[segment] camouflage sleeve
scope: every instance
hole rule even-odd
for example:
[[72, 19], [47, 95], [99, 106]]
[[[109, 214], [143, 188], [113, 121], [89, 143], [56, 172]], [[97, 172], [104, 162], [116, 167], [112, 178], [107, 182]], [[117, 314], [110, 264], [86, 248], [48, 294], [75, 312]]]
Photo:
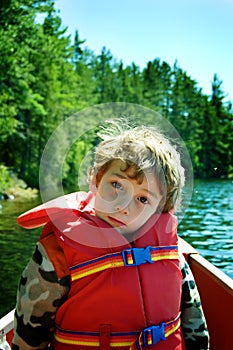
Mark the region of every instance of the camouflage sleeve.
[[53, 338], [53, 332], [55, 321], [55, 314], [59, 306], [65, 301], [69, 288], [69, 275], [58, 280], [54, 267], [49, 258], [42, 244], [38, 242], [34, 255], [23, 272], [20, 280], [17, 297], [14, 326], [14, 337], [12, 343], [12, 350], [20, 350], [45, 349]]
[[189, 266], [182, 255], [181, 259], [181, 270], [183, 278], [182, 285], [181, 315], [181, 324], [183, 331], [184, 336], [187, 349], [192, 350], [209, 350], [209, 335], [205, 318], [201, 304], [200, 297], [193, 275]]

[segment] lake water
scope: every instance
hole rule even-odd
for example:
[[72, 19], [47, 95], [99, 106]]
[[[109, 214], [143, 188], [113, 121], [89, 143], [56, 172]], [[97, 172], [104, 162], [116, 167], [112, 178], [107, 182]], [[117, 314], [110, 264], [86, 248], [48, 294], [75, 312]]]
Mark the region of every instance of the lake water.
[[[233, 279], [233, 180], [222, 180], [220, 181], [196, 181], [194, 187], [192, 199], [184, 217], [181, 221], [179, 227], [179, 235], [190, 243], [206, 258]], [[39, 198], [34, 199], [25, 200], [0, 201], [2, 208], [0, 212], [0, 267], [1, 265], [0, 280], [1, 289], [0, 298], [0, 317], [12, 309], [15, 304], [16, 292], [20, 274], [34, 251], [35, 244], [39, 236], [41, 229], [29, 230], [24, 230], [17, 225], [16, 219], [19, 214], [39, 204]]]
[[217, 181], [212, 181], [195, 181], [192, 199], [186, 213], [179, 226], [179, 235], [197, 249], [199, 253], [233, 279], [233, 180], [225, 180]]

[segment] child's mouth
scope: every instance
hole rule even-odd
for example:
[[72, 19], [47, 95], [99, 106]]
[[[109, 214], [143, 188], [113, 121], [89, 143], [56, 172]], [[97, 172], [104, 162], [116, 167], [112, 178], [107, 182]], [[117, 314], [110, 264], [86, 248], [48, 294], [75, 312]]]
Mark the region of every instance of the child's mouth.
[[123, 222], [119, 220], [112, 217], [108, 216], [108, 218], [114, 225], [115, 226], [121, 227], [119, 226], [124, 226], [127, 225]]

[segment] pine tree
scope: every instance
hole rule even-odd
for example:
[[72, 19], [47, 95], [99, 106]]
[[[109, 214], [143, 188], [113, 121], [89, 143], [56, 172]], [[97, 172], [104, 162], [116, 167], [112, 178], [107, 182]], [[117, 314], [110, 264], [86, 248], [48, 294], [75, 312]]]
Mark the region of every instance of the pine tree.
[[158, 59], [153, 60], [155, 61], [150, 61], [148, 62], [146, 67], [143, 71], [142, 73], [143, 77], [143, 104], [144, 104], [149, 107], [154, 109], [159, 112], [161, 112], [161, 108], [163, 97], [162, 93], [163, 89], [161, 80], [160, 67], [160, 60]]
[[116, 63], [110, 51], [105, 47], [103, 47], [100, 54], [96, 58], [92, 63], [92, 66], [94, 75], [94, 79], [96, 82], [96, 91], [97, 99], [98, 103], [112, 102], [116, 100], [116, 87], [114, 83], [115, 73], [115, 67]]
[[214, 115], [212, 127], [212, 140], [211, 138], [212, 146], [212, 150], [214, 161], [212, 170], [213, 172], [213, 176], [220, 177], [225, 177], [227, 176], [232, 165], [232, 122], [233, 120], [232, 115], [226, 107], [224, 103], [225, 95], [222, 89], [222, 81], [219, 80], [217, 74], [214, 74], [212, 85], [211, 105], [214, 111]]

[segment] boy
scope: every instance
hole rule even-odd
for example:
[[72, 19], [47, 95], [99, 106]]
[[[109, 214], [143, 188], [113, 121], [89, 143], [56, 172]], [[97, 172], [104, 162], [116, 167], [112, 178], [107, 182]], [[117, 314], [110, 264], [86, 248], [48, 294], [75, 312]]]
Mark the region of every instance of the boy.
[[67, 196], [68, 209], [59, 207], [56, 200], [34, 209], [19, 217], [19, 223], [25, 227], [33, 227], [46, 224], [44, 228], [33, 257], [23, 273], [19, 287], [15, 317], [15, 333], [13, 341], [13, 349], [44, 349], [49, 345], [55, 349], [147, 349], [181, 350], [186, 349], [208, 349], [208, 333], [197, 290], [188, 266], [178, 254], [177, 246], [176, 219], [173, 214], [179, 203], [184, 182], [184, 170], [181, 164], [179, 154], [166, 138], [153, 128], [143, 127], [128, 128], [122, 131], [118, 126], [118, 133], [108, 129], [107, 135], [102, 135], [103, 140], [96, 149], [94, 163], [89, 175], [90, 194], [79, 193]]

